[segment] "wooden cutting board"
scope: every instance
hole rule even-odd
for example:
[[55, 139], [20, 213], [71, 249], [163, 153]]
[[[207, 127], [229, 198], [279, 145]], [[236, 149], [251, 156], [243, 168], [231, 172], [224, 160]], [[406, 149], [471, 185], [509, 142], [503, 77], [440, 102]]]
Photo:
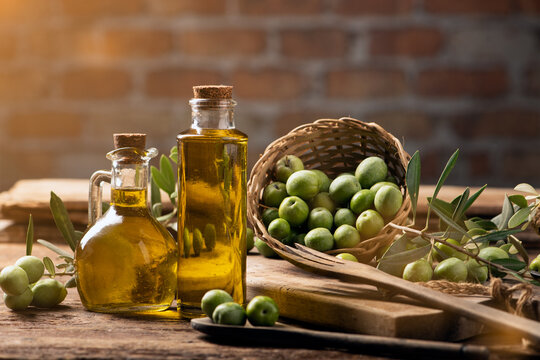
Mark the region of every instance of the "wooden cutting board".
[[[391, 301], [383, 299], [375, 287], [366, 285], [348, 284], [335, 279], [320, 276], [306, 272], [283, 260], [265, 258], [257, 254], [248, 255], [247, 276], [248, 298], [258, 295], [266, 295], [271, 297], [277, 302], [282, 316], [306, 323], [340, 330], [366, 334], [396, 337], [438, 340], [461, 340], [478, 334], [482, 329], [481, 325], [464, 318], [457, 317], [439, 310], [425, 307], [405, 297], [397, 297]], [[470, 301], [483, 302], [489, 300], [484, 297], [469, 297]]]

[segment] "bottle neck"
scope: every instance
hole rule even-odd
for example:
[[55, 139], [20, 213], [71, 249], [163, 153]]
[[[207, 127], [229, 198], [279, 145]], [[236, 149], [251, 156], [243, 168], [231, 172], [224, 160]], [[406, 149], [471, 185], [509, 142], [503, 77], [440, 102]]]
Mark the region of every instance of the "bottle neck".
[[111, 206], [136, 207], [147, 207], [148, 163], [145, 161], [137, 162], [113, 161], [111, 176]]
[[234, 109], [236, 102], [231, 99], [191, 99], [190, 104], [192, 108], [192, 120], [191, 129], [235, 129], [234, 116]]

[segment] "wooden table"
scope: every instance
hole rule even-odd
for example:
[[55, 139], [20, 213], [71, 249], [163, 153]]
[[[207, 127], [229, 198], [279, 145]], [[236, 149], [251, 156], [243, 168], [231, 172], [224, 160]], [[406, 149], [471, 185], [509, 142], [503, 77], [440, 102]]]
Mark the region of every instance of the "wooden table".
[[[220, 344], [208, 341], [207, 337], [191, 328], [188, 321], [179, 319], [178, 313], [172, 310], [161, 313], [154, 317], [126, 317], [85, 311], [80, 302], [76, 289], [69, 289], [68, 296], [61, 306], [54, 309], [37, 309], [33, 307], [21, 312], [14, 312], [5, 307], [2, 299], [0, 307], [0, 358], [38, 358], [42, 359], [65, 358], [133, 358], [228, 359], [242, 358], [247, 359], [288, 359], [369, 359], [373, 358], [338, 351], [324, 350], [288, 349], [251, 347], [247, 344], [235, 345]], [[24, 254], [24, 244], [0, 244], [0, 268], [12, 264], [16, 259]], [[51, 252], [39, 245], [35, 245], [33, 253], [37, 256], [51, 256]]]
[[[247, 344], [220, 343], [192, 329], [187, 320], [180, 320], [177, 312], [173, 310], [167, 311], [155, 316], [131, 317], [86, 312], [80, 303], [76, 289], [69, 289], [68, 297], [61, 305], [54, 309], [37, 309], [33, 307], [21, 312], [14, 312], [0, 304], [0, 332], [2, 340], [0, 344], [0, 358], [38, 358], [42, 359], [67, 358], [120, 358], [215, 359], [265, 359], [376, 359], [380, 358], [343, 351], [327, 349], [319, 350], [251, 346]], [[16, 259], [24, 254], [24, 244], [0, 244], [0, 268], [12, 264]], [[487, 337], [470, 341], [482, 344], [497, 343], [500, 348], [519, 350], [516, 339], [504, 339]], [[48, 250], [39, 245], [34, 247], [34, 255], [39, 256], [52, 255]], [[492, 356], [493, 359], [520, 358], [505, 356]], [[521, 351], [522, 355], [532, 353]]]

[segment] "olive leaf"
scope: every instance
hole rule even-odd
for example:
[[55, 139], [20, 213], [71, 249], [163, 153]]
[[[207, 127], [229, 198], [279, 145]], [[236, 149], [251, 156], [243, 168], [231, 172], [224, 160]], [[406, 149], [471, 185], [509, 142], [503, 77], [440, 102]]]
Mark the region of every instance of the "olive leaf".
[[390, 255], [386, 256], [379, 262], [378, 269], [390, 274], [401, 277], [403, 270], [406, 265], [419, 259], [428, 254], [431, 248], [431, 244], [429, 244], [419, 248], [415, 248]]
[[509, 258], [504, 258], [502, 259], [495, 259], [491, 260], [492, 263], [497, 264], [503, 266], [509, 270], [518, 272], [526, 268], [527, 264], [524, 262], [517, 259]]
[[459, 225], [449, 216], [442, 211], [441, 209], [437, 207], [436, 203], [434, 204], [428, 204], [431, 209], [435, 212], [437, 216], [449, 226], [458, 232], [462, 235], [468, 238], [472, 237]]
[[509, 200], [513, 203], [517, 205], [521, 208], [524, 208], [528, 206], [527, 200], [526, 199], [523, 195], [517, 194], [509, 196]]
[[467, 187], [463, 194], [460, 196], [455, 208], [455, 209], [452, 215], [452, 219], [456, 221], [460, 221], [464, 217], [465, 213], [464, 209], [469, 198], [470, 191], [471, 190]]
[[151, 209], [152, 211], [152, 215], [157, 218], [161, 216], [162, 216], [162, 204], [160, 203], [154, 203]]
[[464, 214], [476, 200], [482, 193], [486, 188], [487, 186], [487, 184], [486, 184], [483, 186], [468, 199], [464, 207], [463, 212]]
[[52, 251], [62, 256], [64, 256], [73, 259], [73, 254], [71, 254], [58, 247], [51, 243], [47, 241], [42, 239], [38, 239], [37, 242], [46, 247]]
[[514, 208], [512, 204], [512, 203], [507, 195], [506, 194], [503, 202], [502, 211], [497, 217], [496, 217], [491, 220], [496, 224], [497, 224], [499, 231], [508, 227], [508, 222], [510, 219], [514, 214]]
[[445, 213], [448, 217], [452, 217], [455, 207], [453, 204], [437, 198], [433, 199], [430, 197], [428, 197], [428, 203], [430, 203], [435, 207], [436, 207], [441, 211]]
[[[444, 183], [448, 177], [450, 173], [454, 167], [458, 157], [459, 153], [459, 149], [457, 149], [449, 159], [439, 178], [434, 191], [433, 195], [429, 201], [427, 205], [431, 205], [432, 201], [437, 198], [439, 192]], [[428, 206], [428, 209], [426, 217], [426, 225], [425, 229], [427, 229], [429, 222], [430, 214], [432, 207]]]
[[64, 204], [60, 198], [53, 192], [51, 191], [50, 203], [50, 207], [53, 217], [55, 223], [58, 229], [61, 233], [64, 239], [68, 244], [73, 251], [75, 250], [76, 246], [76, 238], [75, 231]]
[[56, 273], [55, 270], [55, 266], [52, 260], [48, 257], [44, 257], [43, 260], [43, 262], [50, 276], [54, 278]]
[[68, 256], [60, 255], [59, 258], [63, 259], [66, 263], [71, 264], [75, 263], [74, 262], [74, 260], [73, 256]]
[[521, 231], [521, 229], [511, 229], [507, 230], [503, 230], [493, 231], [485, 235], [480, 236], [473, 239], [472, 238], [472, 242], [476, 243], [480, 243], [500, 240], [504, 240], [505, 239], [509, 236]]
[[162, 189], [166, 192], [171, 194], [174, 190], [175, 189], [171, 188], [169, 182], [165, 177], [160, 171], [159, 169], [154, 166], [151, 166], [151, 176], [153, 180], [157, 185], [158, 187]]
[[465, 220], [464, 223], [466, 227], [468, 230], [477, 229], [482, 229], [482, 226], [476, 222], [472, 220]]
[[509, 237], [508, 235], [508, 242], [514, 246], [517, 249], [518, 253], [528, 265], [529, 262], [529, 258], [528, 253], [523, 246], [522, 242], [515, 237], [514, 235], [510, 235]]
[[33, 218], [31, 214], [30, 213], [28, 227], [27, 226], [26, 242], [26, 255], [29, 256], [32, 254], [33, 243], [34, 235], [34, 229]]
[[517, 185], [516, 185], [514, 189], [514, 190], [532, 194], [534, 195], [538, 195], [538, 194], [534, 188], [530, 185], [526, 183], [521, 183]]
[[527, 207], [524, 207], [519, 210], [509, 219], [508, 224], [508, 228], [513, 228], [521, 224], [528, 219], [531, 212], [531, 209]]
[[407, 188], [411, 202], [413, 217], [412, 223], [415, 224], [417, 204], [419, 195], [419, 191], [421, 170], [421, 164], [419, 151], [417, 150], [411, 158], [408, 164], [406, 174], [406, 182]]
[[381, 259], [381, 260], [385, 258], [384, 257], [392, 255], [403, 251], [407, 249], [408, 238], [406, 234], [403, 234], [394, 240], [392, 244], [391, 244], [383, 255]]
[[74, 231], [77, 246], [84, 235], [84, 232], [77, 230]]
[[173, 146], [170, 150], [169, 158], [176, 164], [178, 164], [178, 148], [177, 146]]
[[494, 222], [490, 220], [481, 219], [479, 220], [474, 220], [475, 223], [479, 225], [482, 229], [489, 231], [498, 229], [498, 227]]
[[170, 194], [175, 191], [176, 179], [170, 160], [164, 155], [161, 155], [160, 162], [160, 170], [161, 172], [167, 180], [169, 185], [172, 189], [173, 190], [166, 193]]
[[156, 183], [153, 176], [151, 176], [150, 185], [150, 193], [151, 205], [154, 206], [154, 205], [162, 202], [160, 189], [159, 188]]
[[174, 211], [165, 215], [157, 217], [156, 219], [160, 222], [164, 222], [173, 218], [176, 214], [176, 212]]
[[67, 282], [66, 282], [64, 286], [67, 288], [71, 288], [76, 287], [76, 276], [71, 277]]

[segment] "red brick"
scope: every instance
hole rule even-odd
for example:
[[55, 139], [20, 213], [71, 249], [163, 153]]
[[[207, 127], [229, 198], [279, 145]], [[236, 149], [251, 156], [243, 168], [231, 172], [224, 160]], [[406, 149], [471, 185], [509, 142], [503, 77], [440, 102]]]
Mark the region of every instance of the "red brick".
[[421, 184], [435, 184], [439, 177], [445, 163], [451, 154], [446, 152], [441, 149], [432, 149], [428, 150], [420, 149], [421, 169]]
[[508, 88], [508, 79], [505, 70], [501, 68], [497, 68], [477, 70], [472, 70], [449, 68], [433, 69], [421, 72], [418, 77], [418, 92], [422, 95], [432, 97], [449, 97], [464, 96], [487, 97], [494, 97], [504, 94]]
[[475, 153], [467, 154], [467, 157], [470, 175], [474, 177], [481, 177], [485, 178], [490, 176], [494, 173], [491, 164], [491, 160], [488, 152], [476, 152]]
[[54, 10], [53, 3], [49, 1], [21, 0], [14, 1], [12, 0], [0, 0], [0, 21], [3, 23], [17, 23], [17, 24], [29, 22], [37, 22], [49, 19], [50, 17], [54, 15]]
[[465, 115], [453, 120], [452, 125], [455, 132], [461, 137], [471, 139], [494, 137], [505, 138], [537, 138], [540, 133], [540, 113], [538, 112], [516, 109], [506, 109]]
[[371, 32], [370, 49], [370, 54], [375, 55], [407, 56], [414, 57], [429, 56], [437, 54], [440, 50], [443, 44], [443, 37], [441, 33], [438, 29], [430, 28], [411, 28], [409, 29], [385, 30], [374, 30]]
[[402, 70], [384, 69], [359, 69], [339, 70], [331, 71], [328, 75], [328, 87], [327, 92], [329, 97], [336, 98], [336, 97], [351, 98], [368, 98], [387, 97], [403, 95], [407, 92], [407, 85], [405, 75]]
[[142, 13], [145, 9], [145, 5], [144, 0], [90, 0], [62, 0], [61, 4], [64, 14], [70, 17], [81, 18], [92, 18], [108, 16], [127, 16]]
[[235, 96], [241, 98], [263, 100], [286, 100], [295, 99], [301, 96], [306, 89], [306, 82], [298, 72], [278, 69], [263, 69], [261, 70], [239, 70], [234, 73], [232, 77], [235, 88]]
[[187, 14], [202, 15], [220, 15], [225, 13], [226, 9], [226, 1], [220, 0], [206, 0], [202, 1], [184, 0], [151, 0], [150, 5], [151, 11], [156, 14], [170, 16]]
[[274, 122], [275, 125], [274, 132], [277, 137], [285, 135], [290, 131], [299, 126], [307, 123], [311, 123], [318, 119], [329, 118], [335, 118], [337, 113], [324, 109], [307, 109], [302, 111], [287, 112], [278, 117]]
[[509, 182], [515, 184], [523, 182], [531, 183], [534, 186], [538, 186], [538, 180], [540, 177], [540, 168], [536, 165], [540, 163], [540, 152], [536, 149], [519, 150], [517, 149], [509, 149], [502, 155], [502, 168], [503, 166], [502, 174]]
[[346, 53], [348, 46], [346, 33], [342, 31], [333, 29], [313, 29], [311, 30], [286, 30], [281, 33], [282, 52], [285, 56], [295, 58], [324, 58], [341, 57]]
[[463, 1], [455, 0], [426, 0], [424, 3], [424, 7], [428, 12], [440, 14], [505, 14], [510, 13], [513, 9], [513, 5], [512, 0], [467, 0]]
[[239, 5], [240, 13], [248, 15], [264, 16], [273, 15], [311, 15], [321, 13], [324, 9], [324, 5], [322, 0], [297, 0], [293, 1], [285, 0], [240, 0]]
[[398, 111], [388, 111], [369, 114], [362, 118], [365, 121], [375, 122], [399, 139], [416, 139], [427, 140], [433, 133], [433, 126], [432, 121], [428, 115], [420, 112], [404, 110]]
[[347, 16], [370, 15], [393, 15], [410, 13], [413, 7], [414, 1], [412, 0], [382, 0], [370, 1], [348, 0], [338, 0], [335, 6], [335, 10], [338, 14]]
[[27, 100], [41, 98], [47, 96], [50, 83], [48, 77], [44, 71], [40, 71], [33, 69], [19, 69], [6, 72], [0, 73], [0, 101], [10, 101]]
[[183, 53], [208, 56], [217, 55], [223, 56], [240, 55], [251, 55], [263, 52], [266, 46], [266, 39], [265, 34], [262, 30], [231, 28], [222, 29], [191, 31], [184, 31], [179, 34], [180, 44], [180, 49]]
[[109, 68], [94, 67], [90, 68], [83, 68], [69, 71], [61, 75], [59, 80], [62, 91], [63, 97], [71, 99], [106, 99], [119, 98], [127, 95], [131, 88], [131, 79], [129, 74], [122, 70]]
[[7, 132], [10, 137], [19, 138], [76, 138], [82, 135], [82, 118], [77, 114], [62, 112], [48, 112], [37, 112], [17, 114], [10, 117], [7, 124]]
[[525, 84], [525, 90], [528, 95], [540, 96], [540, 63], [532, 66], [526, 71], [524, 80]]
[[24, 56], [35, 58], [50, 59], [63, 59], [76, 57], [80, 58], [93, 55], [99, 52], [98, 43], [92, 28], [81, 29], [63, 28], [50, 29], [44, 28], [39, 28], [38, 30], [32, 31], [25, 35], [25, 48]]
[[106, 55], [114, 57], [150, 57], [165, 54], [173, 50], [172, 34], [168, 31], [147, 29], [119, 29], [109, 31], [104, 34], [104, 51]]
[[219, 72], [207, 70], [195, 69], [173, 68], [167, 68], [148, 73], [146, 80], [146, 94], [151, 97], [174, 98], [191, 98], [193, 95], [192, 86], [202, 84], [219, 84], [223, 82], [223, 78]]
[[526, 14], [533, 15], [539, 15], [540, 13], [540, 1], [536, 0], [518, 0], [518, 6], [520, 11]]
[[16, 54], [17, 46], [16, 39], [14, 34], [8, 33], [1, 33], [0, 36], [1, 39], [0, 44], [0, 60], [10, 60], [14, 58]]
[[39, 151], [20, 148], [22, 149], [11, 149], [8, 151], [2, 151], [3, 169], [3, 173], [0, 182], [5, 187], [11, 186], [14, 182], [22, 179], [43, 178], [60, 177], [56, 170], [55, 165], [57, 154], [50, 151], [40, 149]]

